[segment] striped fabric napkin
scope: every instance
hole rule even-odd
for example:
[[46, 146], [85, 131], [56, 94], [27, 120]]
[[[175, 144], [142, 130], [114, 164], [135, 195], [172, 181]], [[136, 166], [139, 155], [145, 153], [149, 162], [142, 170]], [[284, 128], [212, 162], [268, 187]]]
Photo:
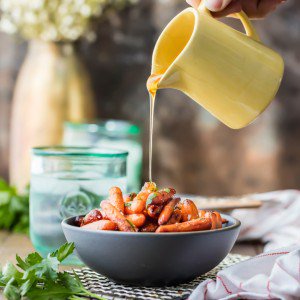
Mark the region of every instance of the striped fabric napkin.
[[248, 210], [238, 209], [233, 211], [232, 215], [241, 221], [242, 225], [239, 237], [239, 241], [246, 240], [260, 240], [264, 243], [266, 243], [264, 251], [267, 251], [296, 244], [300, 244], [300, 191], [296, 190], [283, 190], [249, 196], [250, 199], [263, 201], [263, 205], [257, 209]]
[[221, 271], [217, 275], [216, 280], [207, 280], [201, 283], [194, 291], [189, 298], [189, 300], [207, 300], [248, 299], [272, 299], [293, 300], [300, 299], [300, 245], [296, 246], [288, 247], [265, 253], [249, 259]]

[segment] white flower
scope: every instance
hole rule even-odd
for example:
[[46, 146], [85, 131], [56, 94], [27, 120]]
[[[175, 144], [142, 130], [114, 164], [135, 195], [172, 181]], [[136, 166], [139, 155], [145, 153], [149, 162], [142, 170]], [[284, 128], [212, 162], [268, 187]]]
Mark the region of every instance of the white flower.
[[0, 20], [0, 28], [1, 30], [10, 34], [13, 34], [17, 32], [17, 27], [8, 19], [4, 17]]
[[7, 33], [12, 34], [17, 33], [28, 39], [41, 39], [47, 41], [73, 41], [83, 36], [84, 34], [89, 32], [89, 27], [90, 21], [94, 18], [99, 18], [105, 14], [106, 8], [111, 7], [119, 8], [131, 3], [138, 1], [136, 0], [0, 0], [0, 13], [1, 17], [0, 24], [0, 29]]

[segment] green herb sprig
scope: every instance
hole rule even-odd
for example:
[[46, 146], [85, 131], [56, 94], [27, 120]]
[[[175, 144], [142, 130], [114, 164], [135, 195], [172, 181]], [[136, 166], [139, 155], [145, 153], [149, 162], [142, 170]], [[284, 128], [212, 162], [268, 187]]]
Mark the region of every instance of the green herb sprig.
[[11, 231], [20, 233], [24, 233], [29, 234], [29, 193], [27, 189], [23, 195], [19, 195], [14, 187], [9, 186], [5, 181], [0, 179], [0, 229], [10, 230]]
[[93, 293], [84, 288], [77, 274], [74, 271], [72, 276], [69, 272], [59, 272], [58, 270], [59, 264], [71, 254], [74, 252], [74, 243], [66, 243], [57, 250], [51, 253], [45, 258], [42, 257], [36, 252], [29, 254], [24, 260], [17, 255], [16, 254], [17, 267], [10, 263], [6, 264], [0, 273], [0, 289], [3, 289], [4, 296], [9, 300], [19, 300], [25, 298], [31, 300], [66, 300], [76, 300], [88, 297], [103, 300], [105, 299]]

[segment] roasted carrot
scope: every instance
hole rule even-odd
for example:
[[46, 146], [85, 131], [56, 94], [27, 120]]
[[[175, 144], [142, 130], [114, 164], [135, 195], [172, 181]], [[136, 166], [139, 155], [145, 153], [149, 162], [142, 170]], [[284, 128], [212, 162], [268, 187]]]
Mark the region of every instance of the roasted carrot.
[[124, 204], [123, 195], [121, 189], [118, 187], [111, 187], [109, 191], [109, 199], [110, 203], [114, 206], [121, 212], [124, 214]]
[[129, 213], [142, 213], [144, 210], [146, 206], [146, 202], [149, 195], [151, 193], [157, 190], [155, 183], [151, 182], [146, 182], [143, 187], [142, 189], [133, 200], [127, 211]]
[[135, 198], [137, 194], [135, 193], [131, 193], [123, 196], [124, 203], [129, 203]]
[[158, 218], [163, 208], [163, 206], [161, 205], [152, 205], [154, 204], [147, 206], [147, 213], [149, 217], [154, 218]]
[[117, 230], [118, 227], [117, 226], [115, 223], [109, 220], [101, 220], [92, 223], [86, 224], [88, 225], [83, 225], [82, 228], [94, 230]]
[[103, 217], [100, 210], [98, 209], [94, 209], [90, 211], [83, 219], [81, 223], [81, 226], [87, 225], [87, 224], [95, 222], [103, 219]]
[[174, 210], [168, 222], [166, 223], [169, 224], [173, 224], [178, 223], [180, 222], [182, 217], [181, 210], [178, 206], [179, 205], [177, 205]]
[[121, 231], [132, 232], [136, 231], [121, 212], [111, 204], [106, 201], [102, 201], [101, 203], [101, 207], [108, 218], [113, 222], [117, 224], [119, 230]]
[[147, 201], [147, 205], [152, 205], [150, 204], [158, 205], [162, 205], [168, 201], [174, 196], [176, 192], [175, 189], [171, 188], [167, 188], [156, 192], [153, 192], [148, 196]]
[[171, 217], [175, 207], [178, 203], [180, 200], [180, 198], [177, 198], [170, 200], [163, 208], [160, 214], [158, 219], [158, 223], [159, 225], [163, 225], [167, 223]]
[[196, 219], [193, 219], [193, 220], [181, 223], [177, 223], [169, 225], [162, 225], [158, 227], [156, 231], [157, 233], [170, 232], [183, 232], [196, 231], [207, 230], [211, 229], [211, 224], [212, 226], [210, 219], [200, 218]]
[[222, 224], [227, 224], [229, 221], [227, 219], [223, 218], [222, 219]]
[[199, 210], [199, 216], [202, 217], [206, 218], [211, 220], [212, 224], [212, 228], [210, 229], [215, 229], [222, 228], [223, 220], [225, 221], [224, 223], [228, 222], [228, 221], [222, 218], [219, 212], [213, 211]]
[[182, 221], [184, 222], [199, 218], [199, 215], [198, 210], [196, 206], [192, 200], [187, 199], [182, 202], [181, 210], [182, 216]]
[[127, 220], [128, 220], [135, 226], [139, 228], [139, 227], [143, 226], [146, 220], [146, 216], [143, 214], [130, 214], [125, 216]]
[[158, 227], [157, 223], [152, 221], [146, 220], [146, 223], [140, 228], [140, 232], [155, 232]]

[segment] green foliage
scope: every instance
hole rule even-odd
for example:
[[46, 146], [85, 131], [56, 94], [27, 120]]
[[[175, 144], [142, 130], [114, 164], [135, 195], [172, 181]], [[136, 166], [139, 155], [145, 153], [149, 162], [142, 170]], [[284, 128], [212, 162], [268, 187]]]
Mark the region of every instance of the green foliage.
[[29, 194], [27, 190], [24, 195], [19, 195], [14, 187], [9, 186], [5, 181], [0, 179], [0, 229], [4, 229], [20, 233], [24, 233], [29, 234]]
[[49, 254], [46, 258], [42, 258], [39, 254], [35, 252], [30, 254], [23, 260], [20, 256], [16, 256], [18, 270], [12, 263], [8, 263], [0, 272], [0, 289], [3, 289], [4, 296], [9, 300], [16, 300], [24, 298], [31, 300], [63, 300], [67, 299], [71, 300], [80, 299], [79, 297], [90, 297], [102, 300], [105, 300], [103, 298], [86, 290], [82, 284], [77, 274], [73, 273], [73, 275], [66, 272], [58, 272], [58, 267], [61, 261], [62, 261], [74, 252], [74, 243], [66, 243], [55, 251]]

